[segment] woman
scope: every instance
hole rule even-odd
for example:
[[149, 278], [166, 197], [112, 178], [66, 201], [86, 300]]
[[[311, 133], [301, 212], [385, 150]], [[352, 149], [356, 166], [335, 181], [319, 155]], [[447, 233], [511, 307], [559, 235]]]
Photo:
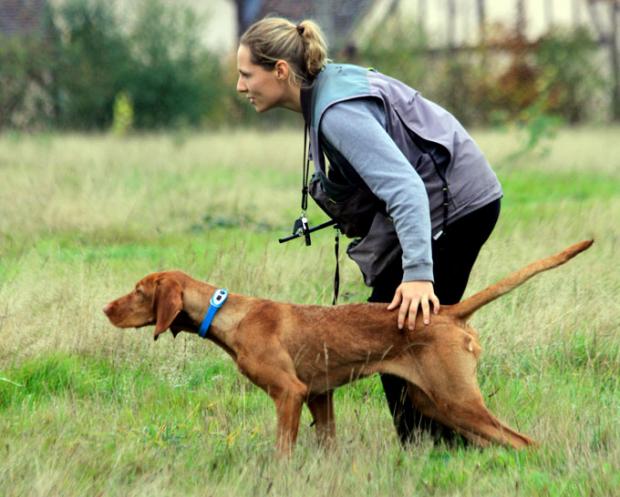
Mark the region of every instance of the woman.
[[[310, 20], [296, 25], [283, 18], [266, 18], [252, 25], [241, 38], [237, 56], [239, 77], [236, 90], [244, 95], [259, 113], [281, 106], [303, 114], [315, 168], [310, 193], [317, 202], [339, 225], [345, 234], [356, 239], [349, 247], [348, 253], [358, 264], [372, 292], [369, 301], [389, 303], [388, 309], [398, 309], [398, 326], [413, 328], [419, 308], [425, 325], [429, 323], [431, 311], [438, 313], [440, 303], [453, 304], [461, 300], [472, 267], [480, 249], [493, 229], [498, 217], [502, 192], [499, 182], [477, 145], [453, 116], [403, 83], [374, 71], [355, 66], [328, 63], [326, 46], [319, 27]], [[406, 396], [406, 383], [398, 378], [383, 374], [382, 382], [399, 437], [403, 443], [410, 440], [416, 428], [428, 429], [435, 438], [452, 439], [453, 433], [416, 411]]]

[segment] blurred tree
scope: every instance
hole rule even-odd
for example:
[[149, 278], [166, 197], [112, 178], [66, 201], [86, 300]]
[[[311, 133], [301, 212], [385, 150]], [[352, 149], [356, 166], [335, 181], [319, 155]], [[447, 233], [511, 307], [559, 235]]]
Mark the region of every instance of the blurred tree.
[[54, 62], [56, 57], [54, 43], [57, 38], [57, 33], [51, 19], [50, 8], [45, 0], [32, 0], [28, 2], [17, 0], [2, 0], [0, 4], [0, 128], [11, 126], [22, 128], [42, 125], [53, 118], [55, 111], [53, 95], [51, 84], [55, 70]]
[[479, 38], [479, 43], [484, 44], [486, 37], [486, 0], [476, 0], [476, 9], [478, 26]]
[[139, 5], [137, 19], [130, 36], [130, 45], [133, 62], [132, 66], [123, 79], [124, 87], [128, 92], [134, 105], [136, 126], [144, 128], [163, 127], [173, 124], [199, 124], [204, 110], [202, 98], [203, 91], [200, 70], [201, 64], [208, 63], [208, 58], [205, 50], [200, 43], [199, 21], [191, 10], [167, 6], [160, 0], [143, 0]]
[[131, 66], [130, 55], [124, 36], [115, 17], [112, 3], [103, 1], [69, 0], [61, 5], [57, 12], [62, 31], [59, 50], [58, 69], [55, 74], [56, 104], [59, 110], [59, 122], [63, 127], [78, 128], [104, 128], [111, 124], [113, 116], [113, 104], [117, 94], [123, 89], [122, 82], [123, 76]]
[[524, 38], [526, 30], [527, 22], [526, 8], [525, 4], [525, 0], [516, 0], [516, 31], [517, 35]]
[[[620, 28], [620, 0], [588, 0], [588, 10], [590, 17], [598, 35], [599, 43], [607, 48], [608, 52], [610, 70], [612, 77], [611, 97], [612, 107], [612, 115], [615, 121], [620, 121], [620, 38], [618, 32]], [[607, 26], [603, 19], [607, 18]]]

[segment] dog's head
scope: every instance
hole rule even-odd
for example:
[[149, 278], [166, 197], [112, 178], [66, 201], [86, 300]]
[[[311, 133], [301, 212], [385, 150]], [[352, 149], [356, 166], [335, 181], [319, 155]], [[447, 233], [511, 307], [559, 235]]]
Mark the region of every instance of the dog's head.
[[[155, 324], [154, 339], [171, 327], [172, 323], [183, 308], [183, 288], [175, 272], [162, 272], [151, 274], [140, 280], [135, 286], [133, 291], [109, 303], [102, 309], [112, 324], [120, 328], [141, 327]], [[172, 330], [175, 336], [180, 330], [173, 327]]]

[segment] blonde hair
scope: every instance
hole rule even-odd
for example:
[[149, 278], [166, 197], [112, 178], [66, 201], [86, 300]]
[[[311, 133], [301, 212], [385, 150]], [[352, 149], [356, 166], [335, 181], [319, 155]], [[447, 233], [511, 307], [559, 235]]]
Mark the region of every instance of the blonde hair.
[[320, 27], [314, 22], [310, 20], [305, 20], [296, 25], [287, 19], [278, 17], [267, 17], [251, 25], [241, 37], [240, 43], [250, 50], [252, 63], [259, 65], [267, 69], [272, 69], [278, 60], [285, 60], [289, 65], [291, 71], [290, 82], [299, 85], [311, 82], [329, 61], [327, 57], [327, 46]]

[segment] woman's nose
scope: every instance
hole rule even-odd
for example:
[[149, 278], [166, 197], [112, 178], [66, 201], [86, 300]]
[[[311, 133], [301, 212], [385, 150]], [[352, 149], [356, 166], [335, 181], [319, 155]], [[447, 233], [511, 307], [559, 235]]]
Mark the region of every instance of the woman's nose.
[[241, 77], [239, 77], [237, 83], [236, 88], [237, 92], [238, 92], [242, 93], [247, 92], [247, 86], [242, 81]]

